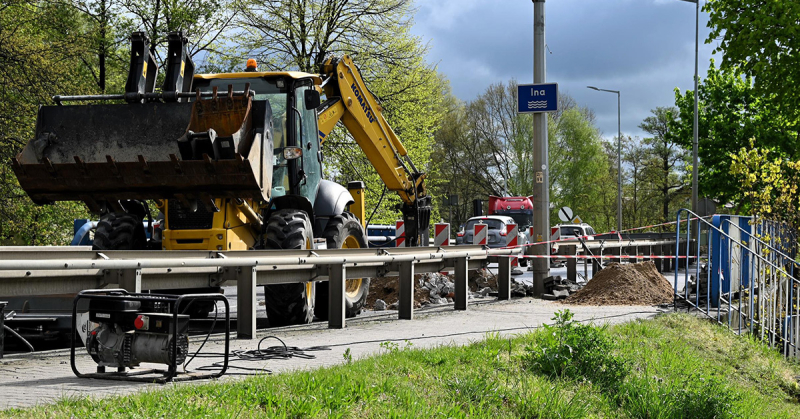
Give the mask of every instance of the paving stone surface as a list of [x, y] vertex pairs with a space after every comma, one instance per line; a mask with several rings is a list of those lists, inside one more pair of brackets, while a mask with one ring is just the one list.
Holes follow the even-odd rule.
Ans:
[[[522, 298], [509, 301], [471, 301], [467, 311], [454, 311], [452, 304], [416, 310], [414, 320], [397, 320], [397, 311], [384, 311], [348, 320], [346, 329], [327, 329], [327, 323], [318, 322], [308, 325], [260, 330], [256, 339], [242, 340], [231, 339], [231, 350], [243, 350], [256, 349], [260, 339], [266, 336], [277, 336], [290, 346], [306, 347], [327, 346], [330, 350], [312, 352], [317, 358], [248, 362], [232, 359], [231, 365], [280, 372], [329, 366], [344, 362], [344, 353], [349, 349], [354, 360], [382, 352], [381, 343], [389, 341], [396, 342], [402, 347], [409, 341], [414, 347], [431, 347], [441, 345], [463, 345], [483, 338], [486, 333], [493, 332], [506, 336], [523, 333], [550, 321], [556, 311], [567, 308], [575, 312], [575, 320], [592, 320], [597, 323], [618, 323], [640, 318], [648, 318], [666, 310], [654, 307], [632, 306], [566, 306], [560, 303], [529, 298]], [[6, 355], [0, 362], [0, 409], [51, 403], [63, 397], [103, 397], [129, 394], [150, 389], [158, 389], [186, 383], [160, 384], [124, 382], [98, 379], [77, 378], [72, 372], [69, 360], [69, 351], [61, 350], [42, 353]], [[95, 363], [79, 348], [76, 363], [80, 372], [88, 373], [95, 372]], [[223, 339], [215, 335], [204, 346], [203, 353], [220, 353], [224, 351]], [[198, 358], [189, 365], [189, 370], [220, 361], [221, 358]], [[222, 380], [240, 379], [244, 370], [233, 368]], [[194, 337], [190, 344], [190, 353], [196, 351], [203, 339]], [[265, 347], [279, 344], [277, 340], [268, 339], [261, 344]]]

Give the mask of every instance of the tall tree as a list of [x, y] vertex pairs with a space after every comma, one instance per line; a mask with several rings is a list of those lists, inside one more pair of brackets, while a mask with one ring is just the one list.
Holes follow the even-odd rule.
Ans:
[[[238, 6], [241, 16], [241, 26], [249, 35], [250, 53], [261, 57], [265, 65], [272, 69], [296, 68], [301, 71], [315, 72], [328, 56], [348, 54], [354, 57], [364, 55], [377, 60], [387, 66], [402, 66], [413, 60], [419, 49], [407, 49], [397, 42], [397, 35], [407, 35], [403, 29], [411, 26], [413, 13], [410, 0], [242, 0]], [[362, 63], [361, 56], [356, 58]]]
[[718, 46], [714, 51], [723, 53], [721, 68], [725, 71], [735, 75], [741, 73], [755, 80], [755, 88], [760, 96], [771, 99], [761, 105], [772, 107], [793, 125], [796, 134], [800, 133], [797, 126], [800, 122], [800, 92], [797, 88], [800, 82], [800, 1], [728, 0], [709, 0], [703, 8], [709, 13], [709, 25], [711, 29], [707, 43], [718, 42]]
[[167, 35], [171, 32], [182, 31], [189, 41], [189, 54], [194, 57], [206, 52], [216, 52], [216, 48], [223, 48], [226, 40], [225, 35], [230, 28], [236, 17], [236, 9], [233, 4], [234, 0], [120, 0], [129, 18], [123, 30], [129, 33], [135, 30], [143, 30], [150, 39], [150, 49], [159, 57], [162, 53], [160, 46], [165, 44]]
[[[751, 138], [756, 138], [756, 146], [773, 149], [777, 154], [794, 159], [800, 152], [797, 126], [771, 106], [772, 96], [765, 97], [754, 88], [752, 79], [730, 71], [724, 72], [716, 68], [712, 60], [707, 76], [699, 85], [699, 145], [698, 154], [700, 159], [699, 174], [699, 196], [714, 198], [724, 203], [737, 201], [740, 196], [740, 183], [729, 174], [731, 154], [748, 145]], [[673, 141], [689, 151], [692, 147], [693, 91], [682, 94], [676, 90], [676, 106], [679, 110], [679, 118], [669, 124]]]
[[683, 200], [686, 196], [686, 183], [685, 160], [689, 153], [677, 144], [671, 130], [676, 124], [678, 110], [673, 107], [659, 107], [651, 111], [652, 115], [645, 118], [639, 127], [653, 137], [643, 138], [643, 143], [647, 148], [648, 157], [645, 163], [646, 175], [657, 193], [661, 206], [661, 222], [667, 222], [673, 218], [674, 202]]
[[6, 0], [0, 7], [0, 145], [0, 157], [2, 164], [0, 175], [0, 243], [32, 245], [53, 244], [68, 244], [73, 219], [86, 216], [83, 205], [61, 203], [51, 206], [35, 206], [21, 189], [8, 163], [22, 148], [32, 136], [38, 104], [49, 102], [52, 95], [66, 92], [85, 93], [92, 91], [93, 81], [79, 61], [88, 47], [80, 35], [83, 22], [72, 10], [61, 5], [29, 0]]

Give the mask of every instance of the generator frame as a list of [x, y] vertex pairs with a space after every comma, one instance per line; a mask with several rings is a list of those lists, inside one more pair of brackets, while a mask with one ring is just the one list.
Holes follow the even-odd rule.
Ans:
[[[72, 310], [72, 326], [70, 354], [70, 363], [73, 373], [80, 378], [91, 378], [164, 384], [173, 381], [186, 381], [202, 379], [218, 378], [225, 374], [229, 366], [230, 338], [230, 305], [228, 300], [224, 295], [215, 293], [174, 295], [168, 294], [158, 294], [130, 293], [123, 289], [93, 289], [79, 292], [74, 299]], [[166, 370], [162, 369], [148, 368], [135, 371], [125, 371], [125, 366], [114, 372], [106, 372], [104, 366], [97, 366], [97, 373], [81, 373], [76, 364], [77, 307], [80, 300], [107, 300], [117, 300], [157, 302], [163, 303], [168, 305], [173, 322], [171, 347], [171, 361]], [[178, 318], [183, 302], [204, 301], [224, 302], [225, 312], [225, 347], [222, 366], [219, 371], [206, 374], [192, 373], [179, 374], [177, 362], [178, 328]]]

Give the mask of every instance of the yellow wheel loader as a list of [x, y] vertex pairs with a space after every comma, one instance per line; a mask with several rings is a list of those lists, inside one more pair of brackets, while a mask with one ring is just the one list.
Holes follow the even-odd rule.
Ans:
[[[402, 196], [407, 241], [413, 245], [427, 244], [431, 202], [424, 184], [425, 175], [415, 168], [405, 149], [384, 118], [378, 101], [369, 91], [349, 57], [329, 58], [317, 74], [289, 71], [260, 73], [250, 61], [246, 72], [218, 74], [194, 74], [194, 66], [186, 48], [186, 39], [179, 33], [170, 34], [164, 82], [159, 92], [154, 88], [158, 70], [145, 33], [137, 32], [131, 36], [130, 68], [124, 94], [95, 96], [55, 96], [56, 105], [39, 107], [35, 137], [11, 162], [21, 185], [35, 203], [45, 204], [57, 201], [82, 201], [100, 217], [94, 240], [96, 250], [204, 250], [215, 251], [312, 248], [315, 238], [325, 238], [328, 248], [365, 248], [363, 182], [351, 182], [348, 188], [322, 178], [322, 143], [340, 119], [370, 160], [389, 189]], [[271, 326], [311, 322], [316, 302], [318, 318], [327, 317], [327, 283], [265, 286], [266, 308]], [[347, 316], [358, 315], [366, 301], [370, 281], [366, 278], [347, 282]], [[164, 213], [160, 230], [153, 229], [154, 211]], [[156, 208], [150, 208], [146, 202], [155, 202]]]

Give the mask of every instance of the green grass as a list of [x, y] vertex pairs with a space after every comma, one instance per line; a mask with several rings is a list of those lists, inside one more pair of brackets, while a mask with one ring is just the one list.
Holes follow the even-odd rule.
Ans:
[[664, 315], [652, 320], [636, 321], [608, 328], [587, 327], [573, 322], [562, 312], [559, 325], [507, 340], [493, 335], [466, 347], [445, 346], [433, 349], [417, 349], [407, 344], [385, 343], [381, 355], [358, 360], [345, 356], [346, 364], [312, 371], [253, 377], [233, 382], [181, 386], [129, 396], [99, 399], [69, 398], [49, 406], [0, 412], [0, 417], [259, 417], [282, 418], [330, 417], [379, 418], [409, 417], [554, 418], [602, 417], [655, 418], [753, 417], [800, 418], [800, 390], [794, 377], [800, 375], [800, 367], [747, 337], [738, 337], [710, 322], [679, 314]]

